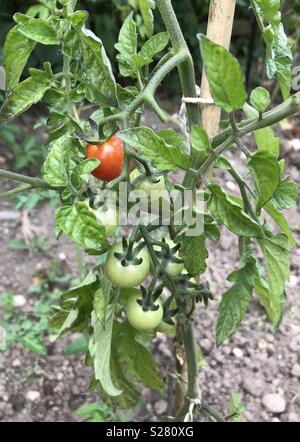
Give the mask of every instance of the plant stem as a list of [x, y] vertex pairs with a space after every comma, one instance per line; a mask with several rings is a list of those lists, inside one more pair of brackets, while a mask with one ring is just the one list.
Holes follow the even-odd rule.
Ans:
[[192, 323], [190, 321], [186, 329], [182, 327], [182, 334], [183, 342], [186, 355], [186, 359], [188, 372], [188, 384], [187, 391], [185, 397], [184, 404], [180, 408], [177, 413], [175, 417], [175, 421], [179, 422], [184, 421], [185, 416], [188, 412], [190, 403], [190, 399], [198, 399], [199, 394], [198, 389], [198, 364], [195, 346], [195, 342]]
[[0, 177], [19, 182], [28, 184], [34, 187], [42, 188], [47, 189], [52, 189], [52, 187], [45, 181], [41, 179], [27, 176], [2, 169], [0, 169]]
[[[173, 48], [176, 52], [184, 51], [187, 55], [186, 59], [182, 64], [178, 65], [178, 69], [184, 97], [196, 97], [196, 87], [195, 74], [193, 62], [191, 55], [185, 40], [176, 16], [170, 0], [156, 0], [156, 4], [158, 8], [163, 20], [170, 37]], [[190, 130], [193, 125], [199, 125], [200, 121], [200, 114], [198, 105], [192, 104], [188, 104], [186, 106]]]
[[[177, 420], [183, 420], [188, 408], [189, 403], [188, 398], [197, 398], [198, 394], [197, 382], [198, 376], [198, 365], [196, 355], [192, 324], [190, 323], [186, 330], [179, 320], [176, 333], [178, 350], [175, 349], [176, 355], [179, 356], [178, 352], [185, 353], [183, 364], [178, 368], [182, 379], [176, 391], [175, 410]], [[156, 0], [156, 4], [158, 8], [170, 37], [174, 51], [183, 51], [187, 56], [185, 60], [178, 67], [183, 96], [192, 98], [196, 98], [196, 83], [193, 62], [192, 58], [186, 43], [170, 0]], [[200, 124], [200, 112], [197, 104], [189, 103], [186, 107], [189, 129], [191, 131], [192, 126]], [[195, 150], [191, 149], [192, 164], [197, 166], [199, 153]], [[187, 172], [182, 186], [188, 187], [194, 174]], [[186, 377], [186, 369], [188, 384], [187, 389], [184, 380]], [[182, 397], [185, 397], [184, 404], [180, 403]]]
[[7, 198], [22, 192], [30, 190], [34, 188], [32, 185], [28, 184], [23, 184], [21, 185], [8, 191], [0, 193], [0, 200]]
[[[271, 110], [263, 114], [261, 119], [257, 120], [252, 118], [247, 120], [242, 121], [239, 125], [239, 131], [238, 133], [239, 137], [243, 136], [253, 131], [269, 126], [271, 126], [288, 117], [300, 111], [300, 91], [282, 103]], [[231, 127], [222, 131], [212, 139], [211, 146], [215, 148], [222, 144], [228, 138], [234, 133]]]

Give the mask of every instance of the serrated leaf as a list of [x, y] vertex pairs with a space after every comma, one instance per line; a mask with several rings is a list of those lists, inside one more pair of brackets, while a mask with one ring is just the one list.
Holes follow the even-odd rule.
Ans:
[[114, 346], [117, 350], [119, 356], [119, 360], [122, 366], [126, 367], [126, 372], [137, 381], [154, 390], [162, 391], [164, 386], [160, 375], [158, 371], [158, 365], [147, 348], [139, 341], [137, 341], [137, 332], [128, 322], [122, 323], [116, 323], [114, 325], [113, 335], [114, 333]]
[[277, 309], [274, 313], [271, 303], [270, 290], [269, 285], [264, 276], [264, 269], [257, 260], [257, 272], [255, 276], [255, 292], [260, 299], [265, 309], [267, 316], [269, 320], [272, 324], [276, 332], [279, 327], [283, 317], [285, 311], [286, 303], [286, 295], [283, 291], [280, 300], [280, 314], [278, 315]]
[[99, 320], [103, 326], [104, 328], [105, 326], [105, 320], [107, 311], [107, 307], [109, 302], [109, 297], [111, 290], [111, 282], [104, 276], [102, 276], [101, 281], [101, 287], [95, 292], [94, 297], [93, 304], [94, 310]]
[[111, 375], [113, 383], [122, 393], [118, 396], [109, 396], [103, 389], [99, 383], [98, 387], [100, 394], [101, 400], [107, 405], [112, 408], [121, 409], [132, 409], [141, 401], [141, 397], [140, 393], [136, 388], [133, 382], [128, 378], [125, 370], [122, 366], [119, 361], [119, 357], [113, 343], [111, 358], [111, 363], [110, 367]]
[[132, 61], [131, 56], [137, 53], [137, 37], [136, 24], [133, 19], [133, 15], [131, 12], [124, 22], [121, 28], [119, 35], [118, 42], [115, 47], [119, 53], [117, 56], [118, 63], [120, 72], [122, 76], [135, 78], [135, 67]]
[[83, 10], [77, 10], [77, 11], [70, 15], [68, 15], [68, 19], [72, 24], [74, 27], [81, 26], [82, 26], [87, 19], [88, 17], [88, 12]]
[[181, 148], [177, 145], [168, 145], [163, 138], [159, 137], [152, 129], [144, 127], [138, 127], [129, 129], [119, 132], [118, 135], [123, 141], [136, 148], [141, 155], [147, 160], [151, 161], [155, 167], [161, 170], [173, 170], [177, 168], [185, 169], [189, 168], [190, 158], [182, 152]]
[[89, 180], [91, 176], [91, 172], [96, 169], [100, 162], [98, 159], [94, 158], [90, 158], [82, 161], [77, 165], [76, 165], [72, 171], [72, 174], [71, 178], [72, 182], [75, 186], [75, 187], [79, 187], [83, 183], [88, 183]]
[[265, 205], [264, 209], [278, 226], [281, 230], [286, 236], [292, 245], [296, 247], [296, 245], [297, 245], [285, 216], [278, 210], [274, 204], [275, 203], [271, 200]]
[[156, 8], [155, 7], [155, 4], [154, 0], [137, 0], [138, 4], [142, 17], [144, 21], [145, 34], [147, 37], [151, 37], [153, 33], [154, 25], [154, 21], [152, 9]]
[[96, 251], [102, 251], [106, 246], [106, 241], [105, 228], [97, 220], [95, 215], [84, 202], [78, 201], [72, 206], [64, 206], [58, 209], [56, 213], [56, 222], [61, 230], [74, 242], [87, 250]]
[[190, 274], [194, 276], [205, 272], [207, 267], [206, 260], [208, 257], [208, 251], [205, 244], [206, 236], [203, 234], [196, 237], [194, 236], [184, 236], [182, 243], [182, 248], [180, 252], [180, 257], [183, 259], [185, 268], [188, 272]]
[[101, 324], [95, 312], [92, 312], [91, 319], [91, 325], [94, 330], [89, 342], [89, 351], [94, 363], [94, 371], [95, 379], [100, 382], [101, 386], [108, 395], [113, 396], [118, 396], [123, 392], [113, 384], [110, 368], [113, 323], [116, 304], [116, 297], [115, 300], [108, 306], [105, 321], [105, 329]]
[[227, 112], [232, 112], [243, 107], [247, 97], [244, 81], [244, 77], [238, 62], [225, 48], [213, 42], [203, 35], [199, 34], [200, 45], [205, 72], [208, 79], [211, 94], [216, 104], [222, 107]]
[[248, 160], [248, 166], [252, 174], [255, 183], [256, 191], [258, 196], [257, 205], [257, 211], [259, 212], [272, 197], [278, 188], [280, 183], [280, 178], [281, 172], [276, 157], [270, 153], [266, 151], [256, 151]]
[[207, 187], [212, 193], [208, 202], [208, 207], [214, 217], [220, 224], [224, 224], [228, 229], [239, 236], [250, 237], [262, 237], [261, 227], [253, 221], [243, 210], [238, 204], [231, 199], [229, 199], [227, 195], [218, 184], [212, 184]]
[[228, 280], [234, 282], [233, 286], [223, 294], [219, 309], [219, 314], [216, 329], [216, 338], [218, 346], [222, 344], [224, 340], [234, 333], [247, 311], [251, 301], [254, 286], [255, 264], [255, 260], [251, 257], [249, 257], [244, 265], [240, 269], [233, 272], [228, 278]]
[[168, 44], [169, 40], [169, 36], [167, 32], [163, 32], [156, 34], [149, 39], [149, 40], [145, 42], [140, 51], [140, 54], [144, 57], [151, 59], [157, 54], [164, 50], [165, 48]]
[[26, 37], [36, 42], [46, 45], [58, 45], [60, 42], [57, 37], [55, 31], [51, 25], [46, 21], [39, 19], [34, 18], [29, 20], [28, 20], [23, 24], [19, 26], [19, 32]]
[[76, 29], [79, 32], [82, 49], [82, 55], [86, 77], [85, 81], [87, 97], [91, 102], [95, 102], [100, 105], [117, 106], [118, 103], [117, 98], [117, 93], [116, 84], [111, 65], [101, 40], [91, 31], [81, 27], [81, 30]]
[[183, 152], [186, 150], [186, 146], [185, 142], [184, 137], [175, 131], [174, 130], [164, 129], [166, 130], [161, 130], [156, 133], [159, 137], [164, 139], [165, 143], [169, 145], [173, 145], [179, 147]]
[[281, 298], [285, 288], [285, 284], [288, 280], [290, 276], [290, 266], [289, 253], [290, 251], [287, 238], [283, 235], [278, 235], [270, 239], [259, 240], [259, 244], [263, 253], [268, 271], [268, 279], [270, 303], [270, 308], [272, 311], [272, 322], [275, 327], [281, 316]]
[[40, 101], [43, 97], [45, 93], [51, 86], [49, 77], [45, 74], [44, 76], [39, 79], [32, 77], [30, 77], [15, 86], [9, 94], [4, 102], [0, 111], [0, 127], [6, 124], [13, 119], [30, 108], [34, 104]]
[[65, 142], [66, 142], [65, 138], [59, 138], [51, 148], [48, 154], [44, 163], [44, 173], [43, 177], [46, 182], [53, 187], [66, 187], [68, 184], [68, 175], [64, 159], [65, 157], [65, 151], [66, 147]]
[[143, 55], [137, 54], [133, 54], [131, 57], [131, 58], [135, 65], [137, 69], [140, 69], [145, 66], [150, 64], [153, 60], [151, 58], [142, 56]]
[[269, 79], [276, 77], [279, 83], [284, 100], [288, 98], [292, 83], [292, 72], [293, 57], [291, 48], [291, 44], [284, 30], [283, 24], [281, 22], [281, 4], [280, 0], [274, 0], [270, 1], [266, 0], [262, 0], [253, 2], [256, 10], [256, 17], [260, 24], [263, 23], [262, 35], [266, 45], [266, 72]]
[[288, 177], [285, 177], [280, 183], [278, 188], [273, 197], [272, 202], [277, 209], [281, 210], [286, 209], [290, 209], [296, 207], [297, 200], [299, 195], [299, 188], [297, 183], [292, 180]]
[[19, 31], [19, 27], [15, 25], [15, 27], [11, 29], [7, 35], [3, 50], [3, 58], [4, 66], [6, 77], [6, 89], [10, 90], [18, 83], [22, 73], [26, 65], [30, 55], [36, 44], [37, 43], [24, 37]]

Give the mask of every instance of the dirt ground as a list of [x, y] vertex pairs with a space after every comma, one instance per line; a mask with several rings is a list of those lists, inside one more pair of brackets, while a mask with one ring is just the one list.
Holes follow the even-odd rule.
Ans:
[[[217, 314], [218, 301], [223, 291], [227, 275], [238, 265], [237, 240], [225, 231], [218, 245], [211, 244], [207, 276], [215, 297], [208, 308], [199, 305], [195, 321], [197, 340], [203, 349], [204, 365], [200, 375], [200, 383], [205, 400], [225, 415], [229, 413], [228, 404], [231, 392], [239, 394], [245, 407], [244, 421], [300, 421], [300, 249], [294, 250], [292, 257], [292, 270], [290, 282], [287, 287], [287, 310], [279, 332], [274, 336], [256, 297], [237, 333], [220, 348], [216, 349], [214, 332]], [[74, 421], [81, 420], [75, 414], [76, 409], [87, 402], [93, 402], [97, 396], [86, 392], [91, 371], [83, 365], [82, 356], [65, 356], [64, 347], [72, 338], [68, 337], [55, 344], [49, 344], [47, 355], [39, 358], [18, 345], [14, 345], [6, 352], [0, 354], [0, 421]], [[12, 251], [9, 246], [10, 240], [21, 237], [21, 213], [13, 215], [10, 201], [0, 201], [0, 233], [1, 243], [0, 266], [0, 295], [8, 291], [25, 297], [27, 303], [18, 310], [30, 313], [32, 299], [27, 290], [37, 270], [48, 269], [53, 258], [60, 260], [65, 253], [66, 269], [73, 277], [77, 276], [75, 249], [65, 237], [56, 242], [53, 232], [53, 210], [45, 205], [32, 211], [29, 221], [39, 229], [39, 233], [53, 246], [49, 252], [37, 252], [30, 254], [26, 251]], [[135, 419], [140, 420], [163, 421], [168, 413], [166, 398], [145, 390], [142, 395], [143, 401]], [[173, 369], [172, 354], [172, 340], [161, 334], [153, 343], [157, 359], [162, 362], [162, 377]], [[288, 161], [288, 174], [300, 184], [299, 163], [299, 140], [294, 141], [289, 134], [282, 142], [284, 150], [293, 161]], [[300, 243], [300, 207], [289, 212], [288, 218], [298, 244]], [[225, 175], [219, 179], [228, 191], [235, 191], [234, 183]], [[236, 152], [230, 156], [237, 165], [241, 165], [242, 158]]]

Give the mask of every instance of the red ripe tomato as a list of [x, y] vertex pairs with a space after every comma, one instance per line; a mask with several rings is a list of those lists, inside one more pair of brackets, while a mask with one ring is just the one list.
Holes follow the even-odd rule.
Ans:
[[108, 182], [118, 177], [119, 177], [122, 171], [124, 160], [124, 145], [123, 141], [119, 138], [114, 135], [104, 143], [97, 145], [87, 145], [86, 150], [86, 158], [95, 158], [99, 159], [102, 163], [91, 173], [97, 178]]

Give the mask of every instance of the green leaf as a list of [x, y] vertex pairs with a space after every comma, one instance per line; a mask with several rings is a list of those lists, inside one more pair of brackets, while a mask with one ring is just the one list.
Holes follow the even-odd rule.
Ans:
[[206, 132], [203, 128], [195, 126], [192, 127], [191, 136], [191, 144], [192, 148], [198, 152], [199, 163], [197, 163], [197, 167], [200, 167], [206, 160], [210, 155], [210, 149], [211, 147], [209, 138]]
[[33, 6], [32, 6], [26, 11], [28, 16], [33, 17], [37, 17], [43, 20], [47, 20], [47, 19], [49, 16], [49, 11], [47, 7], [42, 5], [35, 5]]
[[137, 406], [141, 399], [140, 392], [136, 388], [134, 384], [127, 376], [126, 371], [120, 363], [118, 354], [113, 342], [110, 367], [111, 376], [113, 383], [122, 393], [118, 396], [109, 396], [100, 385], [99, 383], [98, 387], [100, 394], [101, 400], [107, 405], [112, 408], [121, 409], [132, 409]]
[[94, 158], [89, 158], [91, 159], [86, 159], [82, 161], [77, 165], [76, 165], [72, 171], [72, 175], [71, 177], [72, 183], [76, 186], [74, 187], [79, 187], [84, 183], [88, 183], [88, 180], [89, 182], [91, 176], [91, 172], [96, 169], [100, 162], [98, 159]]
[[263, 206], [271, 199], [278, 188], [280, 183], [280, 168], [277, 161], [276, 157], [270, 153], [266, 151], [256, 151], [248, 160], [248, 166], [252, 174], [255, 183], [256, 191], [258, 196], [257, 207], [257, 211], [260, 211]]
[[74, 27], [81, 26], [82, 26], [87, 19], [88, 17], [88, 12], [83, 10], [77, 10], [77, 11], [67, 17]]
[[42, 356], [47, 354], [47, 350], [44, 344], [42, 343], [40, 338], [33, 335], [33, 337], [30, 333], [23, 336], [18, 339], [18, 340], [24, 348], [25, 348], [40, 356]]
[[285, 217], [276, 207], [273, 200], [271, 200], [265, 205], [264, 209], [278, 226], [279, 226], [281, 230], [286, 236], [292, 245], [296, 247], [296, 242], [294, 238], [288, 223]]
[[131, 57], [131, 58], [135, 65], [137, 69], [140, 69], [145, 66], [150, 64], [152, 61], [152, 59], [147, 57], [145, 57], [139, 54], [133, 54]]
[[275, 312], [272, 308], [270, 293], [270, 288], [268, 283], [264, 277], [264, 269], [257, 260], [257, 272], [255, 276], [255, 291], [262, 303], [265, 309], [267, 316], [269, 320], [272, 324], [276, 332], [279, 327], [283, 317], [285, 311], [286, 303], [286, 295], [283, 291], [280, 297], [280, 311], [279, 316], [276, 308]]
[[11, 29], [7, 35], [3, 50], [3, 54], [4, 66], [6, 77], [6, 89], [9, 90], [13, 88], [19, 81], [22, 73], [26, 65], [30, 55], [36, 44], [37, 43], [24, 37], [19, 31], [19, 27], [17, 25]]
[[64, 350], [64, 354], [68, 356], [80, 354], [78, 353], [86, 353], [88, 350], [88, 342], [85, 336], [84, 335], [74, 340], [68, 345], [66, 346]]
[[[266, 127], [255, 131], [254, 134], [258, 150], [266, 151], [273, 155], [277, 157], [279, 156], [280, 146], [280, 139], [274, 135], [274, 131], [270, 127]], [[258, 120], [259, 116], [258, 111], [246, 103], [243, 108], [245, 113], [248, 118], [256, 117]]]
[[263, 253], [266, 262], [268, 273], [268, 279], [270, 303], [270, 308], [272, 312], [272, 322], [275, 327], [280, 319], [282, 308], [281, 310], [282, 295], [285, 289], [285, 284], [290, 276], [290, 266], [289, 253], [290, 251], [287, 238], [283, 235], [278, 235], [270, 239], [259, 240], [259, 244]]
[[207, 267], [206, 260], [208, 257], [208, 251], [205, 244], [206, 238], [205, 233], [196, 237], [194, 236], [184, 236], [182, 243], [182, 248], [179, 256], [183, 259], [185, 268], [188, 272], [190, 274], [194, 276], [205, 272]]
[[171, 145], [178, 146], [182, 151], [186, 151], [186, 146], [185, 142], [184, 137], [173, 130], [165, 129], [166, 130], [161, 130], [157, 132], [157, 135], [161, 138], [163, 138], [166, 144]]
[[43, 97], [45, 93], [51, 86], [50, 80], [47, 74], [45, 72], [44, 75], [39, 78], [30, 77], [15, 86], [9, 94], [6, 99], [0, 111], [0, 127], [6, 124], [13, 119], [30, 108], [34, 104], [40, 101]]
[[208, 186], [211, 193], [208, 203], [208, 207], [214, 217], [220, 224], [224, 224], [228, 229], [239, 236], [250, 237], [262, 237], [261, 227], [253, 221], [243, 210], [240, 206], [231, 199], [229, 199], [227, 195], [218, 184], [212, 184]]
[[61, 230], [74, 242], [87, 250], [96, 251], [102, 251], [106, 246], [106, 241], [105, 228], [97, 220], [95, 215], [84, 202], [78, 201], [72, 206], [64, 206], [58, 209], [56, 213], [56, 222]]
[[126, 373], [135, 380], [154, 390], [163, 391], [164, 384], [158, 371], [158, 365], [147, 348], [141, 342], [137, 340], [138, 333], [128, 322], [122, 323], [115, 322], [113, 333], [114, 337], [113, 340], [114, 346], [117, 350], [119, 356], [119, 360], [123, 367], [126, 367]]
[[275, 207], [280, 210], [286, 209], [290, 209], [296, 207], [297, 200], [299, 195], [299, 188], [297, 183], [292, 180], [288, 177], [285, 177], [280, 183], [279, 187], [275, 193], [272, 201]]
[[117, 396], [121, 394], [122, 390], [118, 389], [113, 383], [111, 376], [110, 365], [111, 356], [112, 336], [114, 314], [116, 305], [116, 299], [107, 308], [105, 323], [105, 329], [101, 324], [95, 312], [92, 312], [91, 319], [91, 324], [93, 332], [89, 342], [89, 352], [94, 361], [94, 371], [95, 379], [100, 382], [101, 386], [108, 395], [113, 396]]
[[[63, 324], [62, 324], [60, 329], [57, 334], [51, 338], [52, 343], [53, 342], [65, 333], [70, 330], [79, 317], [79, 309], [74, 307], [65, 315]], [[54, 319], [55, 318], [51, 319], [54, 320]]]
[[270, 104], [271, 99], [270, 98], [270, 93], [265, 88], [261, 87], [258, 87], [252, 91], [250, 97], [250, 101], [252, 105], [256, 110], [260, 112], [264, 112], [268, 107]]
[[281, 4], [280, 0], [263, 0], [257, 1], [257, 0], [253, 2], [258, 22], [263, 23], [262, 35], [266, 45], [266, 72], [269, 79], [276, 77], [279, 83], [284, 100], [287, 99], [289, 95], [292, 83], [292, 72], [293, 56], [291, 48], [291, 44], [285, 33], [283, 25], [281, 22]]
[[68, 186], [68, 175], [64, 159], [66, 150], [66, 138], [60, 138], [52, 145], [51, 149], [48, 154], [44, 163], [44, 173], [43, 177], [46, 182], [50, 185], [54, 187], [64, 187]]
[[221, 46], [214, 43], [202, 34], [199, 34], [200, 46], [204, 65], [204, 69], [207, 76], [212, 96], [216, 104], [222, 107], [227, 112], [232, 112], [243, 107], [247, 97], [244, 81], [244, 77], [238, 62], [226, 49]]
[[148, 58], [153, 59], [154, 56], [164, 50], [165, 48], [168, 44], [169, 40], [169, 36], [167, 32], [162, 32], [153, 36], [146, 42], [144, 44], [141, 49], [140, 53], [143, 57], [147, 57]]
[[119, 53], [117, 56], [118, 63], [120, 72], [122, 76], [135, 78], [136, 74], [135, 71], [135, 67], [132, 60], [132, 55], [137, 54], [137, 39], [136, 24], [133, 18], [133, 13], [130, 13], [124, 22], [121, 28], [119, 35], [118, 42], [115, 47]]
[[19, 26], [19, 32], [26, 37], [36, 42], [46, 45], [56, 45], [61, 44], [57, 37], [55, 31], [51, 25], [46, 21], [39, 19], [34, 18], [29, 20], [28, 20], [23, 24]]
[[119, 132], [118, 135], [123, 141], [136, 148], [141, 155], [147, 160], [151, 161], [155, 167], [161, 170], [172, 170], [179, 168], [186, 170], [189, 166], [190, 160], [188, 156], [182, 152], [182, 149], [177, 145], [170, 145], [166, 143], [164, 139], [158, 136], [152, 129], [144, 127], [138, 127], [129, 129]]
[[111, 292], [111, 282], [104, 276], [102, 276], [101, 283], [101, 287], [95, 292], [94, 297], [93, 304], [94, 310], [99, 320], [103, 326], [104, 328], [105, 326], [105, 321], [110, 292]]
[[87, 97], [91, 102], [95, 102], [100, 105], [117, 106], [118, 103], [117, 98], [117, 92], [115, 79], [112, 70], [110, 62], [107, 56], [102, 42], [94, 33], [89, 30], [82, 28], [81, 30], [77, 29], [80, 36], [82, 51], [83, 61], [86, 77], [85, 81]]
[[218, 346], [222, 344], [226, 338], [236, 331], [237, 328], [247, 311], [251, 301], [253, 289], [254, 287], [255, 261], [252, 257], [248, 257], [245, 264], [240, 269], [233, 272], [228, 278], [229, 281], [234, 282], [233, 286], [223, 294], [219, 309], [219, 314], [216, 329], [216, 338]]
[[145, 34], [147, 37], [151, 37], [153, 33], [154, 26], [154, 22], [152, 8], [153, 10], [155, 8], [155, 4], [154, 0], [137, 0], [137, 1], [142, 17], [144, 21]]

